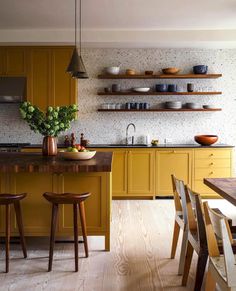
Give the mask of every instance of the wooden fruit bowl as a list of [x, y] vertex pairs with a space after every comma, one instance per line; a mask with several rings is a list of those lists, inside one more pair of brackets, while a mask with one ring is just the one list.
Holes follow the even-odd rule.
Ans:
[[166, 68], [162, 69], [163, 74], [174, 74], [172, 75], [179, 73], [180, 71], [180, 69], [179, 68], [171, 67], [170, 68]]
[[65, 152], [61, 151], [60, 154], [64, 159], [71, 160], [86, 160], [90, 159], [94, 157], [96, 153], [96, 151], [77, 152]]
[[217, 143], [218, 137], [217, 135], [198, 135], [194, 137], [195, 141], [199, 144], [205, 146], [209, 146], [215, 143], [216, 141]]

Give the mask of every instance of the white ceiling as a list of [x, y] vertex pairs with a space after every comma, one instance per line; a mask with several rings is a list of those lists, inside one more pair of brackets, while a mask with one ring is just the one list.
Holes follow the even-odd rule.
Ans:
[[[179, 29], [236, 29], [236, 0], [82, 0], [83, 12], [84, 28], [97, 29]], [[0, 0], [0, 29], [15, 29], [17, 28], [28, 29], [32, 28], [37, 29], [68, 28], [73, 27], [74, 13], [74, 0]]]
[[[198, 39], [201, 41], [202, 31], [210, 31], [204, 37], [204, 41], [211, 38], [214, 35], [213, 41], [221, 41], [236, 42], [236, 0], [82, 0], [83, 10], [83, 24], [84, 38], [88, 44], [93, 42], [104, 43], [102, 41], [120, 43], [123, 37], [126, 41], [130, 38], [134, 41], [143, 36], [143, 32], [147, 31], [150, 35], [143, 37], [151, 39], [163, 34], [156, 33], [161, 32], [170, 31], [168, 42], [173, 35], [179, 42], [184, 35], [184, 31], [188, 31], [189, 35], [181, 40], [191, 42]], [[18, 42], [20, 38], [24, 42], [30, 41], [35, 42], [40, 41], [45, 42], [51, 39], [55, 42], [73, 42], [74, 14], [74, 0], [0, 0], [0, 42]], [[220, 31], [218, 38], [216, 31]], [[214, 30], [213, 35], [210, 30]], [[35, 30], [35, 35], [31, 32]]]

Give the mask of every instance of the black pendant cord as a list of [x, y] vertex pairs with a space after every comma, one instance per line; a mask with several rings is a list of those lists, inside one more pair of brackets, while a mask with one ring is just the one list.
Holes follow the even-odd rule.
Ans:
[[75, 0], [75, 47], [77, 47], [77, 0]]
[[79, 40], [80, 42], [79, 53], [81, 57], [81, 49], [82, 35], [82, 0], [80, 0], [80, 36], [79, 37], [80, 39]]

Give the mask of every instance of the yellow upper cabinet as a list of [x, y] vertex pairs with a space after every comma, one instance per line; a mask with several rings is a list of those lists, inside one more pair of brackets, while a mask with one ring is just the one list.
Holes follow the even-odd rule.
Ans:
[[66, 69], [70, 60], [72, 49], [71, 47], [67, 47], [63, 48], [59, 47], [50, 48], [41, 47], [43, 48], [32, 48], [30, 51], [30, 64], [28, 73], [29, 79], [27, 99], [31, 102], [39, 107], [44, 110], [48, 106], [57, 106], [68, 105], [72, 104], [77, 103], [77, 91], [76, 80], [71, 78], [71, 77], [67, 72], [66, 74]]
[[191, 176], [192, 154], [191, 150], [161, 150], [156, 152], [156, 195], [160, 196], [163, 195], [172, 195], [173, 193], [171, 179], [172, 174], [176, 175], [177, 178], [182, 180], [191, 187]]
[[1, 75], [14, 76], [26, 76], [27, 68], [27, 59], [26, 52], [27, 50], [23, 47], [1, 47], [0, 50], [0, 73]]
[[11, 76], [27, 76], [27, 100], [38, 106], [42, 109], [45, 110], [47, 106], [59, 106], [77, 103], [77, 81], [70, 76], [66, 71], [73, 49], [71, 46], [58, 46], [54, 47], [48, 46], [40, 46], [36, 47], [0, 47], [0, 75]]
[[128, 152], [128, 194], [132, 195], [143, 196], [148, 196], [146, 195], [154, 196], [154, 150], [149, 150], [143, 149], [141, 150], [133, 150]]
[[69, 61], [71, 57], [72, 49], [70, 48], [54, 48], [52, 51], [52, 101], [53, 105], [57, 106], [62, 105], [68, 105], [77, 103], [76, 82], [66, 71]]
[[30, 50], [29, 57], [29, 64], [27, 83], [27, 100], [33, 104], [38, 106], [44, 110], [47, 106], [52, 105], [52, 101], [51, 72], [52, 71], [51, 64], [51, 50], [44, 48], [35, 48]]
[[27, 69], [26, 50], [25, 48], [7, 48], [5, 52], [5, 71], [6, 75], [23, 76], [27, 75], [26, 74]]

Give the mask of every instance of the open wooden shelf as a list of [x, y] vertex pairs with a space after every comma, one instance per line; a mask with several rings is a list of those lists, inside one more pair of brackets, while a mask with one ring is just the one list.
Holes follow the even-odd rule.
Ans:
[[121, 74], [117, 75], [105, 74], [101, 74], [97, 76], [100, 79], [215, 79], [223, 76], [221, 75], [223, 74], [179, 74], [173, 75], [163, 74], [143, 75], [144, 74], [130, 75]]
[[200, 112], [212, 112], [219, 111], [223, 110], [221, 108], [207, 109], [202, 109], [204, 108], [198, 109], [189, 109], [185, 108], [177, 109], [173, 109], [159, 108], [157, 109], [98, 109], [98, 111], [103, 112]]
[[96, 94], [101, 95], [108, 96], [117, 95], [115, 96], [124, 95], [126, 96], [131, 95], [155, 95], [159, 96], [170, 95], [220, 95], [223, 93], [221, 92], [216, 92], [218, 91], [212, 92], [156, 92], [152, 91], [146, 92], [125, 91], [121, 91], [119, 92], [99, 92]]

